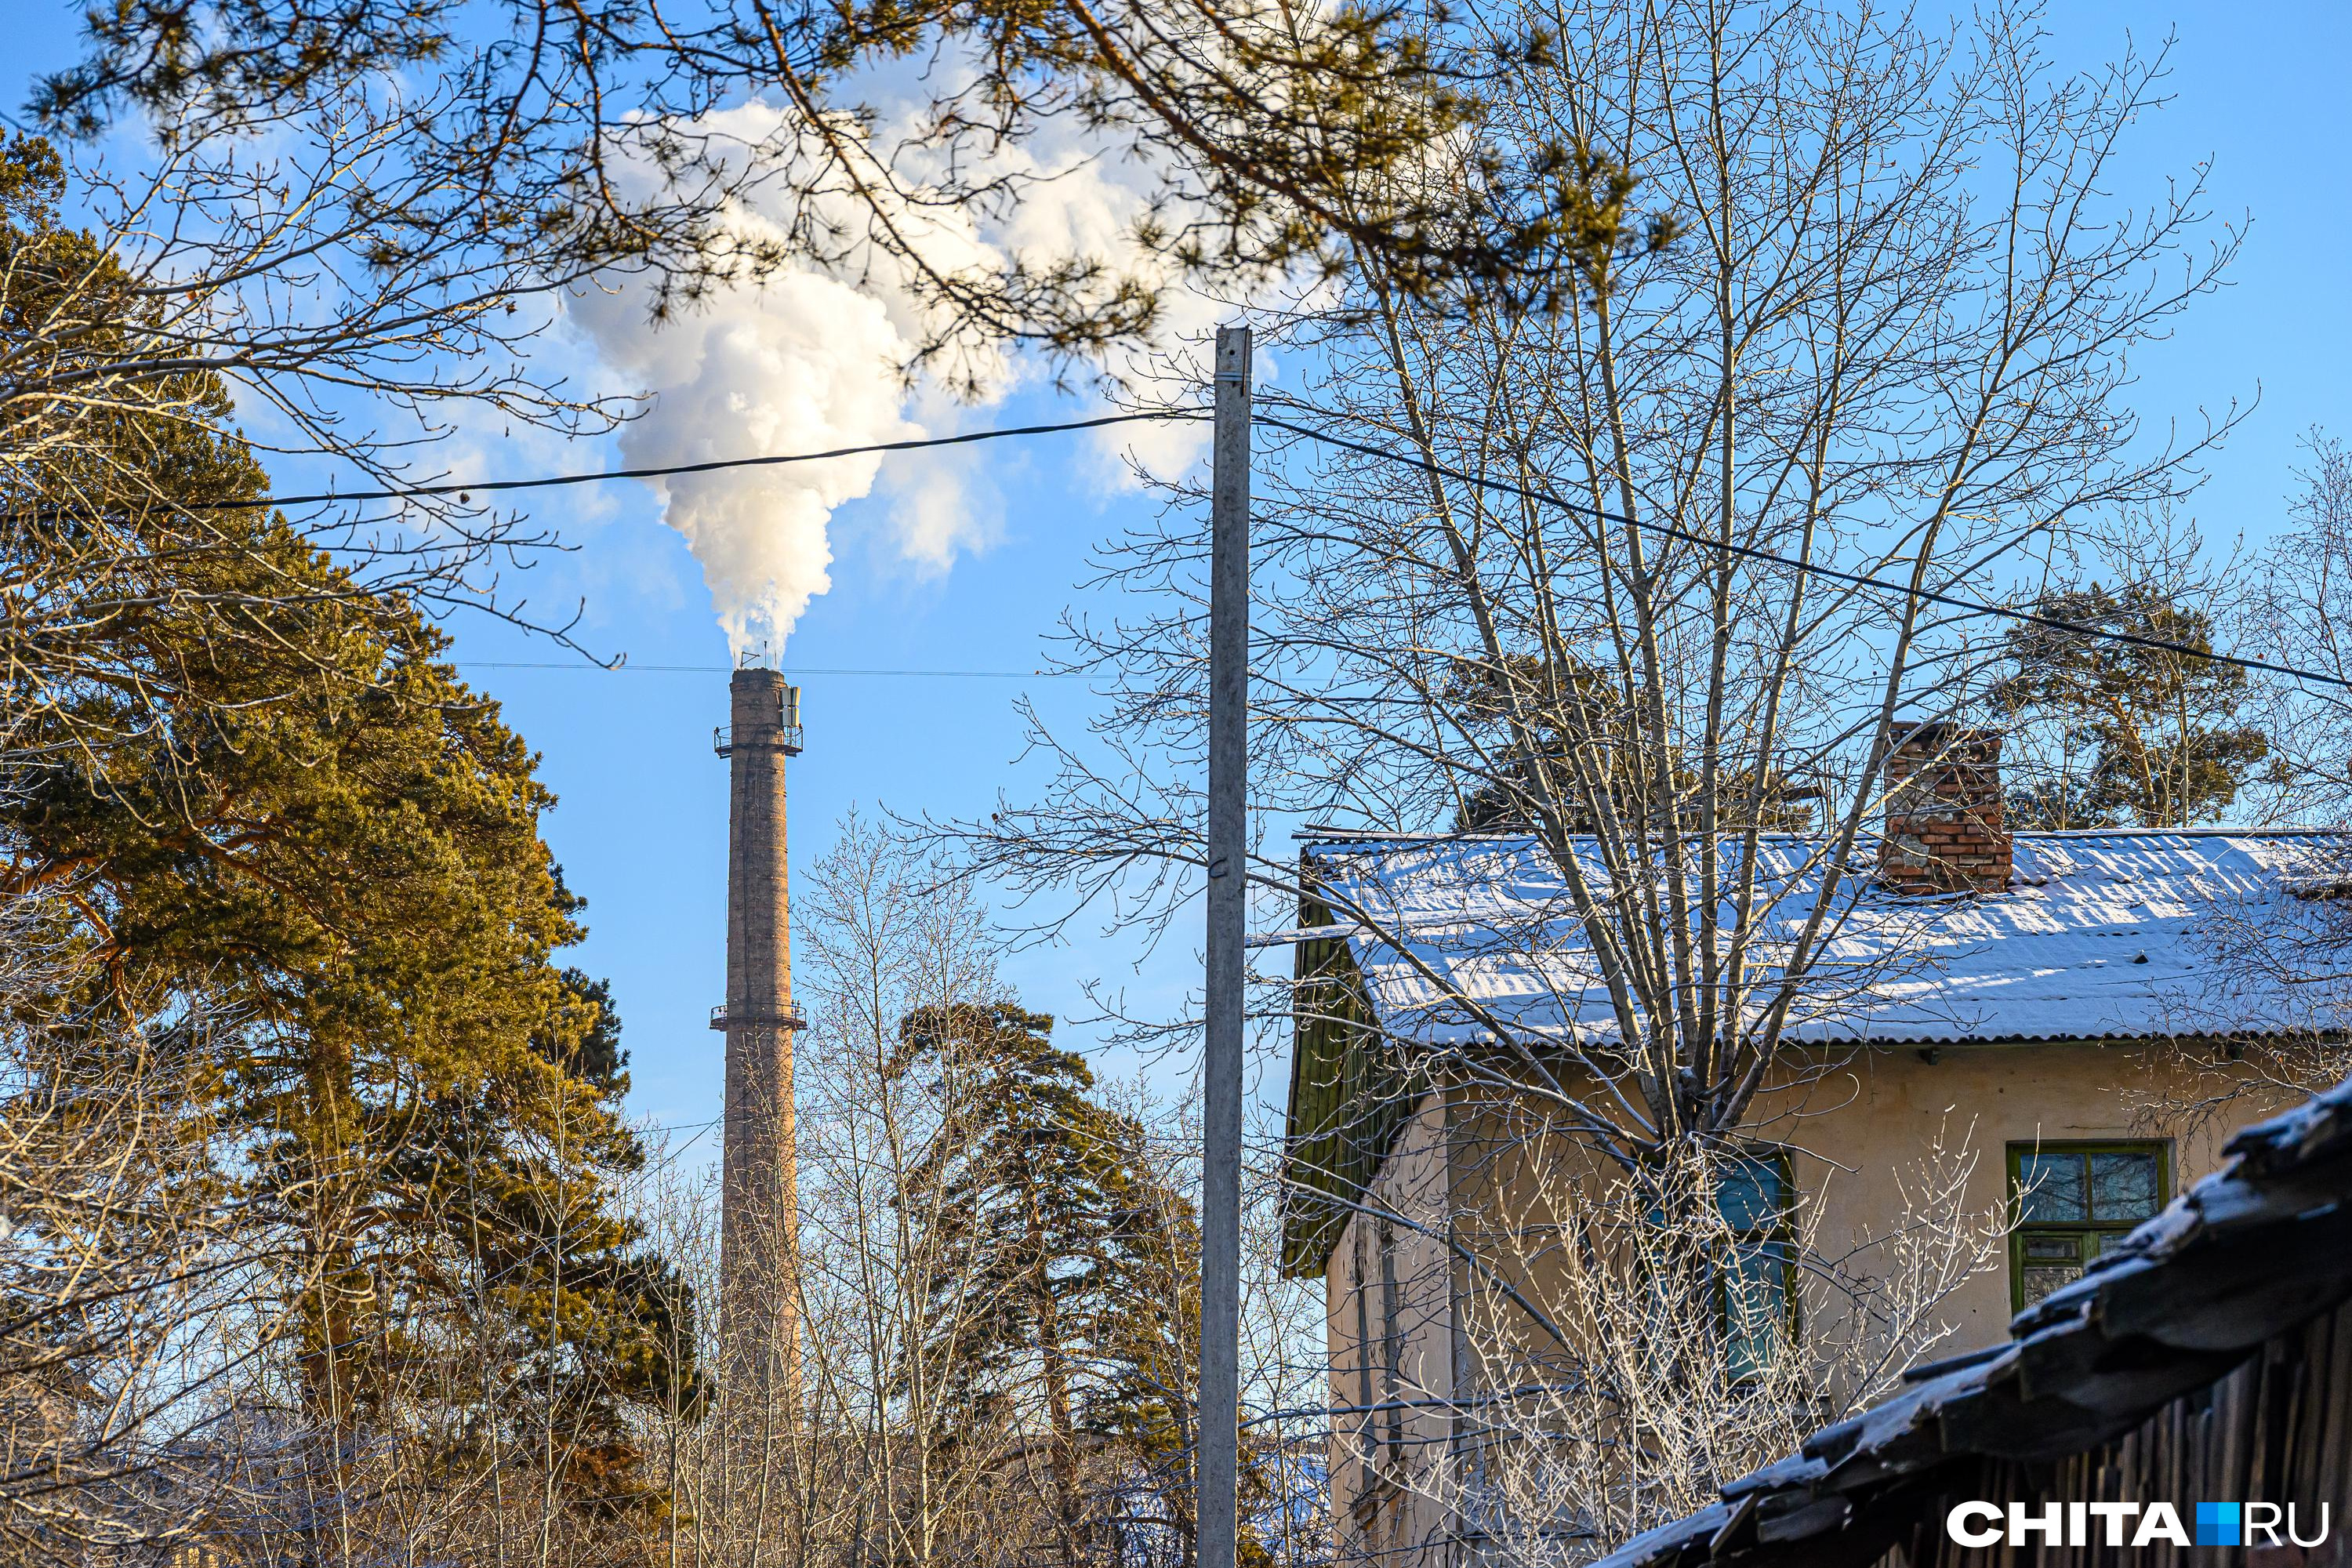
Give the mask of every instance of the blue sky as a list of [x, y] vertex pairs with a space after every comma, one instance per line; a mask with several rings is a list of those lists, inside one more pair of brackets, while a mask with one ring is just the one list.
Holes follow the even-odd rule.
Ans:
[[[724, 770], [709, 742], [725, 715], [727, 652], [697, 565], [646, 490], [624, 483], [591, 498], [572, 490], [540, 505], [538, 519], [571, 532], [578, 552], [540, 567], [541, 604], [587, 598], [584, 641], [630, 657], [629, 672], [496, 667], [567, 658], [492, 626], [459, 626], [458, 658], [542, 756], [542, 774], [562, 799], [545, 827], [573, 888], [591, 900], [583, 965], [612, 978], [632, 1054], [636, 1110], [673, 1127], [706, 1123], [719, 1107], [720, 1041], [704, 1024], [723, 986]], [[2152, 426], [2259, 395], [2262, 405], [2217, 458], [2193, 510], [2210, 539], [2265, 535], [2278, 521], [2300, 434], [2315, 423], [2352, 433], [2345, 371], [2352, 333], [2344, 258], [2352, 252], [2352, 191], [2340, 71], [2352, 54], [2352, 6], [2060, 4], [2046, 15], [2052, 52], [2063, 64], [2088, 66], [2116, 55], [2129, 34], [2147, 47], [2175, 29], [2170, 107], [2147, 121], [2129, 154], [2132, 173], [2182, 169], [2210, 157], [2216, 212], [2252, 224], [2231, 288], [2190, 312], [2170, 342], [2144, 357], [2136, 402]], [[1146, 500], [1105, 487], [1100, 464], [1072, 437], [992, 447], [977, 502], [994, 510], [993, 543], [928, 575], [901, 559], [880, 500], [851, 502], [833, 517], [833, 591], [812, 603], [784, 650], [786, 668], [1030, 671], [1084, 567], [1087, 548]], [[1088, 702], [1080, 682], [985, 677], [808, 674], [802, 678], [809, 746], [790, 774], [793, 863], [819, 856], [851, 806], [950, 816], [985, 812], [1000, 787], [1019, 794], [1022, 730], [1013, 704], [1024, 692], [1055, 721], [1075, 728]], [[1195, 971], [1189, 943], [1145, 959], [1114, 937], [1017, 956], [1011, 973], [1030, 1007], [1070, 1016], [1088, 978], [1122, 985], [1145, 1005], [1172, 1005]], [[27, 70], [70, 49], [69, 12], [21, 0], [12, 7], [16, 62]], [[1071, 416], [1077, 405], [1034, 387], [967, 421], [1006, 424]], [[492, 442], [476, 460], [536, 466], [545, 448], [507, 451]], [[887, 479], [910, 484], [933, 457], [894, 458]], [[562, 454], [562, 467], [598, 467], [598, 452]]]

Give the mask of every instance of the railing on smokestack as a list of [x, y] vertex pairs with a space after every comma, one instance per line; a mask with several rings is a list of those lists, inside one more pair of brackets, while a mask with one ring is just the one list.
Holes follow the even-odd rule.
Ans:
[[764, 744], [790, 755], [799, 755], [803, 750], [803, 731], [800, 725], [776, 727], [768, 740], [759, 742], [749, 741], [736, 742], [731, 725], [714, 729], [714, 750], [719, 757], [728, 757], [739, 745]]
[[714, 750], [719, 756], [727, 757], [740, 745], [761, 744], [790, 755], [799, 755], [803, 750], [803, 730], [800, 715], [800, 693], [798, 688], [788, 684], [782, 688], [777, 722], [768, 738], [761, 742], [736, 741], [732, 725], [714, 729]]
[[709, 1027], [715, 1031], [723, 1031], [735, 1026], [775, 1028], [791, 1031], [805, 1030], [808, 1026], [803, 1010], [796, 1004], [788, 1003], [777, 1012], [763, 1014], [730, 1013], [724, 1004], [710, 1009]]

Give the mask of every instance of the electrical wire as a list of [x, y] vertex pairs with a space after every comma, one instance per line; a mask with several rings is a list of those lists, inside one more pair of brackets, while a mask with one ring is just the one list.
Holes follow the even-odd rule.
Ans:
[[[793, 676], [921, 678], [926, 679], [1083, 679], [1086, 672], [997, 669], [941, 669], [880, 668], [793, 667], [778, 667], [778, 673]], [[608, 673], [641, 672], [708, 674], [730, 673], [735, 667], [723, 665], [662, 665], [623, 662], [609, 666], [582, 661], [499, 661], [459, 659], [454, 662], [458, 668], [578, 670]]]
[[1252, 423], [1291, 433], [1316, 442], [1407, 467], [1470, 486], [1516, 497], [1666, 538], [1874, 591], [2038, 626], [2083, 638], [2116, 642], [2251, 670], [2352, 689], [2352, 679], [2200, 648], [2167, 639], [2087, 625], [1801, 561], [1769, 551], [1724, 541], [1660, 522], [1647, 521], [1566, 500], [1550, 492], [1477, 476], [1415, 456], [1355, 441], [1270, 416], [1256, 415]]
[[1137, 422], [1203, 419], [1211, 413], [1205, 409], [1168, 409], [1117, 414], [1079, 420], [975, 431], [952, 436], [917, 438], [840, 447], [818, 452], [758, 455], [681, 464], [598, 470], [519, 479], [461, 481], [367, 490], [331, 491], [303, 495], [175, 503], [176, 510], [191, 513], [371, 500], [403, 500], [451, 495], [490, 494], [598, 483], [615, 479], [664, 478], [742, 468], [782, 466], [854, 457], [953, 447], [1015, 437], [1079, 431]]
[[[1824, 565], [1571, 501], [1549, 491], [1517, 485], [1260, 413], [1251, 422], [1327, 446], [1675, 541], [1875, 592], [2037, 626], [2084, 639], [2107, 641], [2352, 690], [2352, 678], [2199, 648], [2172, 640], [2084, 624]], [[1210, 409], [1181, 408], [1123, 413], [1088, 418], [840, 447], [818, 452], [775, 454], [510, 479], [464, 481], [377, 489], [181, 503], [179, 510], [196, 512], [459, 495], [489, 494], [796, 464], [1108, 427], [1129, 423], [1207, 418]], [[793, 673], [847, 676], [1000, 679], [1070, 679], [1065, 672], [855, 669], [803, 669]], [[720, 674], [723, 667], [639, 666], [640, 670]], [[473, 668], [573, 668], [566, 665], [474, 661]]]
[[[859, 668], [779, 667], [778, 673], [793, 676], [921, 678], [926, 679], [1085, 679], [1086, 671], [1071, 671]], [[458, 659], [456, 668], [488, 669], [539, 669], [610, 673], [645, 672], [705, 674], [730, 673], [735, 667], [723, 665], [684, 665], [619, 663], [611, 666], [583, 661], [506, 661]]]

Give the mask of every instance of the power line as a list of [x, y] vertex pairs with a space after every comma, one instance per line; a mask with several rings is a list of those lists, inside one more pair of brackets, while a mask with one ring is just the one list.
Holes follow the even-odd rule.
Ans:
[[2042, 627], [2082, 638], [2111, 641], [2297, 679], [2352, 689], [2352, 679], [2198, 648], [2175, 641], [2083, 624], [1805, 562], [1759, 548], [1729, 542], [1660, 522], [1646, 521], [1566, 500], [1549, 492], [1471, 474], [1424, 458], [1356, 441], [1265, 415], [1258, 415], [1254, 422], [1286, 431], [1317, 442], [1423, 471], [1473, 487], [1507, 494], [1660, 536], [1872, 590]]
[[[2172, 640], [2095, 626], [1843, 570], [1571, 501], [1548, 490], [1520, 486], [1259, 413], [1252, 421], [1325, 445], [1665, 538], [1881, 593], [2046, 628], [2075, 637], [2113, 642], [2351, 690], [2352, 679], [2193, 647]], [[462, 481], [400, 488], [180, 503], [182, 511], [200, 512], [483, 493], [488, 494], [804, 463], [1100, 428], [1129, 423], [1208, 418], [1210, 410], [1178, 407], [789, 454], [776, 454], [500, 480]], [[979, 679], [1076, 679], [1081, 672], [810, 668], [787, 672], [812, 675]], [[608, 668], [673, 673], [726, 673], [728, 667], [625, 665]], [[486, 668], [583, 668], [562, 663], [460, 661], [463, 666]]]
[[[1075, 671], [794, 667], [779, 667], [779, 674], [829, 677], [885, 677], [936, 679], [1084, 679], [1087, 672]], [[730, 673], [734, 667], [724, 665], [635, 664], [625, 661], [611, 666], [582, 661], [505, 661], [460, 659], [453, 662], [458, 668], [537, 669], [607, 673], [639, 672], [706, 674]]]
[[1205, 409], [1167, 409], [1110, 415], [1080, 420], [982, 430], [945, 437], [916, 438], [840, 447], [818, 452], [758, 455], [691, 463], [598, 470], [528, 479], [452, 482], [367, 490], [332, 491], [304, 495], [264, 497], [250, 500], [218, 500], [176, 503], [179, 511], [196, 512], [446, 496], [498, 493], [590, 484], [617, 479], [663, 478], [751, 468], [784, 466], [852, 457], [945, 447], [1015, 437], [1080, 431], [1136, 422], [1202, 419], [1208, 416]]

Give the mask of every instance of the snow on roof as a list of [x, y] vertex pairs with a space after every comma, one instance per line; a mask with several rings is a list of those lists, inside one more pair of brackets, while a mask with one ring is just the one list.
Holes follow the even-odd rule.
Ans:
[[[2187, 831], [2017, 834], [2011, 881], [2000, 893], [1935, 898], [1895, 894], [1863, 878], [1846, 878], [1829, 904], [1817, 959], [1801, 979], [1787, 1033], [1798, 1040], [1918, 1043], [2275, 1034], [2321, 1026], [2352, 996], [2333, 952], [2352, 940], [2352, 910], [2333, 894], [2352, 887], [2352, 832]], [[1384, 1028], [1431, 1044], [1465, 1044], [1494, 1033], [1489, 1019], [1523, 1035], [1576, 1040], [1614, 1036], [1618, 1022], [1566, 879], [1535, 839], [1520, 836], [1317, 841], [1306, 847], [1309, 870], [1338, 923], [1316, 934], [1344, 935]], [[1774, 835], [1758, 847], [1760, 896], [1754, 952], [1769, 980], [1821, 900], [1820, 843]], [[1609, 877], [1589, 839], [1577, 851], [1588, 884], [1605, 894]]]

